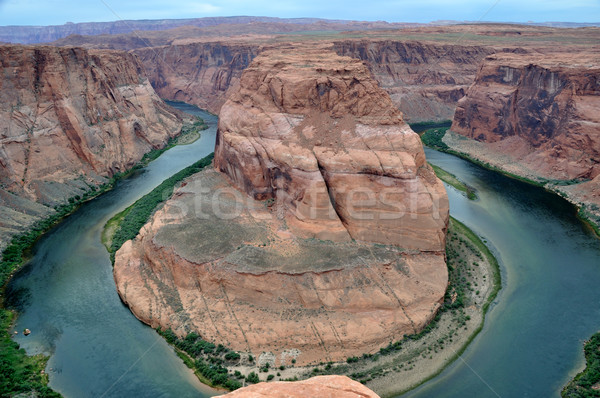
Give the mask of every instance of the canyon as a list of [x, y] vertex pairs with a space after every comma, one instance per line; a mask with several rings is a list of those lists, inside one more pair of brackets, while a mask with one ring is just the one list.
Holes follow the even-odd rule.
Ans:
[[190, 176], [133, 240], [127, 242], [116, 252], [114, 274], [120, 296], [138, 318], [154, 327], [170, 328], [181, 337], [194, 330], [206, 339], [255, 356], [259, 362], [278, 366], [315, 364], [323, 361], [341, 361], [348, 357], [374, 351], [409, 334], [417, 333], [434, 317], [444, 297], [448, 281], [444, 252], [449, 203], [442, 183], [427, 164], [419, 137], [409, 128], [385, 91], [380, 88], [362, 61], [337, 55], [329, 46], [273, 47], [256, 57], [242, 75], [237, 89], [221, 108], [213, 169]]
[[0, 45], [0, 63], [3, 72], [0, 81], [0, 232], [3, 247], [11, 236], [27, 229], [41, 219], [53, 213], [55, 207], [95, 189], [115, 173], [124, 172], [136, 164], [146, 152], [164, 146], [169, 138], [179, 133], [182, 125], [182, 115], [163, 103], [144, 74], [142, 66], [132, 54], [109, 50], [92, 50], [38, 46]]
[[[240, 351], [254, 354], [262, 364], [313, 364], [323, 360], [337, 361], [362, 352], [375, 352], [390, 341], [418, 331], [432, 319], [441, 304], [447, 283], [443, 253], [448, 205], [442, 187], [426, 163], [421, 144], [405, 122], [454, 119], [444, 141], [451, 148], [506, 171], [544, 184], [600, 217], [598, 86], [598, 29], [589, 28], [574, 30], [495, 25], [395, 29], [311, 34], [319, 25], [317, 21], [299, 35], [294, 27], [255, 21], [245, 29], [233, 21], [215, 28], [181, 27], [169, 31], [97, 36], [71, 36], [53, 43], [64, 47], [1, 46], [4, 79], [0, 81], [4, 125], [1, 156], [2, 242], [53, 212], [52, 208], [105, 182], [112, 175], [132, 167], [148, 150], [160, 147], [181, 129], [181, 115], [163, 104], [159, 97], [193, 103], [221, 115], [214, 168], [188, 179], [134, 240], [126, 243], [116, 256], [115, 278], [122, 299], [140, 319], [154, 327], [172, 328], [180, 337], [193, 330]], [[393, 204], [372, 201], [367, 192], [359, 192], [358, 206], [348, 202], [342, 187], [360, 187], [374, 193], [389, 190]], [[398, 209], [406, 210], [406, 222], [387, 222]], [[55, 40], [49, 35], [32, 39]], [[374, 332], [365, 339], [364, 329]]]

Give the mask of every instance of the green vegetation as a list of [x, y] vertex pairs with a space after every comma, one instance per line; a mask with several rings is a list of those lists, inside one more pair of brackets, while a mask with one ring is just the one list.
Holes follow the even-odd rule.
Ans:
[[429, 121], [410, 123], [409, 124], [412, 130], [418, 133], [422, 132], [426, 130], [437, 128], [449, 128], [453, 122], [450, 120], [443, 120], [441, 121]]
[[468, 185], [460, 180], [453, 174], [446, 171], [438, 166], [434, 165], [430, 163], [430, 165], [433, 169], [438, 178], [452, 186], [458, 190], [466, 194], [467, 198], [471, 200], [478, 199], [474, 188]]
[[[117, 214], [107, 222], [103, 236], [103, 243], [111, 242], [109, 251], [113, 262], [116, 251], [128, 240], [135, 238], [142, 227], [148, 220], [159, 204], [160, 204], [170, 197], [176, 184], [182, 180], [198, 172], [207, 166], [211, 164], [214, 154], [211, 154], [206, 157], [166, 179], [162, 183], [122, 212]], [[110, 231], [113, 232], [111, 237]]]
[[208, 128], [208, 127], [202, 118], [196, 117], [195, 121], [190, 124], [184, 124], [178, 136], [169, 139], [165, 147], [151, 151], [145, 154], [139, 163], [133, 168], [137, 169], [145, 166], [152, 161], [158, 158], [161, 154], [177, 145], [185, 145], [190, 144], [199, 138], [199, 132]]
[[[42, 234], [48, 231], [86, 202], [113, 188], [116, 183], [160, 156], [166, 150], [179, 143], [180, 138], [188, 143], [192, 142], [187, 136], [191, 134], [196, 134], [207, 127], [202, 119], [198, 118], [193, 124], [185, 125], [182, 129], [179, 137], [169, 140], [165, 148], [153, 150], [147, 153], [137, 165], [127, 171], [115, 173], [110, 179], [100, 186], [89, 186], [89, 190], [69, 198], [65, 203], [54, 207], [55, 212], [45, 219], [40, 221], [28, 231], [13, 237], [2, 253], [2, 258], [0, 262], [0, 287], [5, 287], [11, 277], [25, 262], [30, 254], [29, 250]], [[1, 307], [0, 312], [0, 390], [1, 396], [10, 396], [22, 393], [33, 394], [40, 397], [59, 397], [60, 395], [47, 387], [48, 377], [42, 373], [48, 358], [42, 355], [29, 357], [10, 336], [9, 331], [16, 313]], [[3, 307], [3, 291], [0, 297], [0, 303]]]
[[443, 142], [443, 138], [446, 133], [448, 129], [447, 127], [443, 128], [436, 128], [427, 130], [421, 135], [421, 139], [424, 144], [429, 147], [437, 150], [445, 152], [449, 151], [449, 147]]
[[600, 238], [600, 208], [595, 204], [584, 204], [579, 208], [578, 213], [578, 217], [588, 225], [589, 225], [596, 235], [596, 236]]
[[[232, 351], [220, 344], [216, 346], [212, 343], [205, 341], [197, 334], [193, 332], [188, 334], [184, 339], [179, 339], [171, 329], [162, 330], [160, 327], [156, 330], [170, 344], [176, 348], [177, 353], [187, 366], [195, 371], [196, 374], [202, 382], [213, 387], [221, 387], [231, 390], [239, 389], [242, 385], [237, 379], [243, 377], [239, 371], [231, 375], [229, 373], [226, 365], [233, 365], [238, 363], [241, 357], [239, 353]], [[258, 375], [252, 371], [246, 378], [246, 382], [255, 383], [259, 382]]]
[[[451, 149], [443, 142], [443, 138], [449, 128], [435, 128], [427, 130], [421, 135], [421, 139], [424, 144], [430, 148], [456, 156], [487, 169], [501, 174], [508, 177], [525, 183], [543, 188], [568, 199], [567, 195], [558, 189], [558, 187], [578, 184], [590, 180], [584, 179], [556, 180], [552, 179], [540, 178], [534, 180], [508, 172], [487, 162], [483, 162], [468, 155]], [[596, 205], [585, 205], [577, 205], [578, 209], [578, 217], [584, 222], [589, 225], [598, 237], [600, 237], [600, 212]], [[445, 181], [441, 176], [437, 176], [441, 179]]]
[[0, 395], [3, 397], [15, 396], [19, 394], [25, 394], [22, 396], [51, 397], [60, 397], [61, 395], [51, 390], [48, 386], [48, 378], [47, 374], [43, 373], [48, 358], [42, 355], [28, 356], [24, 350], [19, 348], [19, 345], [10, 337], [9, 330], [12, 325], [14, 317], [14, 313], [4, 309], [0, 309]]
[[[474, 268], [480, 266], [479, 261], [487, 260], [491, 267], [493, 288], [482, 306], [483, 315], [481, 322], [461, 347], [444, 366], [448, 365], [459, 356], [482, 329], [485, 314], [501, 288], [500, 272], [497, 260], [477, 235], [463, 224], [451, 217], [449, 225], [446, 249], [449, 283], [442, 306], [434, 318], [421, 332], [404, 336], [402, 340], [390, 343], [374, 354], [368, 353], [347, 358], [346, 363], [322, 368], [312, 369], [312, 374], [346, 374], [363, 384], [383, 376], [392, 371], [411, 370], [419, 357], [430, 357], [443, 350], [463, 329], [471, 318], [464, 310], [473, 304], [473, 297], [478, 295], [478, 285], [471, 276]], [[451, 316], [452, 322], [455, 326], [454, 330], [446, 330], [439, 328], [442, 316]], [[432, 331], [437, 329], [440, 338], [430, 339]], [[423, 346], [411, 344], [427, 336], [428, 340], [423, 341]], [[421, 384], [441, 373], [443, 367], [422, 382]], [[383, 356], [394, 356], [390, 359], [380, 361]], [[469, 257], [476, 258], [476, 261], [468, 262]]]
[[563, 398], [583, 398], [600, 397], [600, 333], [597, 333], [585, 344], [584, 349], [586, 361], [586, 368], [580, 373], [563, 389], [561, 394]]

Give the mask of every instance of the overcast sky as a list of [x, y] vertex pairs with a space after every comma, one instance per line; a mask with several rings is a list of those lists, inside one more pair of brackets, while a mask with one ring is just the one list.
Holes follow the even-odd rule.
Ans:
[[518, 22], [535, 21], [600, 22], [600, 0], [451, 0], [302, 0], [298, 1], [282, 0], [208, 0], [204, 1], [122, 0], [0, 0], [0, 25], [42, 25], [61, 24], [69, 22], [112, 21], [120, 19], [146, 19], [191, 18], [214, 16], [236, 16], [241, 15], [287, 17], [314, 17], [334, 19], [367, 20], [384, 20], [390, 22], [428, 22], [437, 20], [504, 21]]

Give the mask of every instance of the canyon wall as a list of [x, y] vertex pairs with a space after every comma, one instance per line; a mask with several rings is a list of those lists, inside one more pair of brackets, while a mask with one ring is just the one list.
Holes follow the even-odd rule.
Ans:
[[403, 122], [401, 115], [361, 61], [336, 55], [329, 45], [266, 48], [242, 74], [239, 84], [221, 108], [215, 153], [215, 167], [189, 177], [132, 241], [128, 241], [116, 252], [114, 275], [120, 297], [138, 318], [154, 327], [170, 328], [181, 337], [194, 330], [203, 338], [255, 356], [259, 362], [279, 366], [315, 364], [324, 361], [344, 361], [347, 357], [376, 351], [383, 346], [421, 330], [434, 317], [443, 299], [448, 281], [444, 250], [448, 215], [448, 201], [444, 187], [427, 164], [419, 137]]
[[242, 72], [250, 63], [259, 51], [259, 46], [250, 44], [225, 42], [210, 42], [206, 43], [197, 42], [187, 44], [135, 49], [134, 53], [139, 57], [155, 90], [162, 98], [190, 103], [217, 114], [221, 106], [225, 101], [227, 90], [238, 82]]
[[334, 49], [340, 55], [348, 56], [365, 61], [372, 73], [379, 83], [390, 95], [394, 103], [410, 122], [451, 119], [457, 102], [472, 83], [483, 58], [495, 52], [491, 46], [440, 44], [412, 41], [380, 40], [347, 40], [334, 42]]
[[2, 241], [6, 242], [6, 237], [25, 228], [38, 218], [53, 212], [52, 207], [89, 190], [117, 172], [124, 171], [133, 166], [149, 150], [163, 146], [169, 137], [176, 135], [183, 124], [177, 112], [164, 104], [154, 91], [136, 58], [131, 54], [108, 50], [90, 51], [78, 48], [35, 47], [7, 45], [0, 47], [0, 64], [2, 71], [0, 78], [0, 211], [2, 215], [0, 225]]
[[[495, 52], [492, 47], [448, 45], [386, 40], [346, 40], [334, 42], [333, 47], [338, 54], [362, 60], [366, 63], [379, 85], [389, 93], [393, 102], [410, 122], [451, 119], [457, 102], [474, 79], [479, 65], [484, 57]], [[159, 47], [141, 48], [133, 50], [143, 62], [153, 86], [164, 99], [187, 101], [217, 114], [226, 97], [226, 90], [238, 81], [243, 71], [261, 50], [262, 46], [248, 42], [215, 41], [211, 42], [196, 42]], [[114, 38], [115, 44], [119, 38]]]
[[490, 144], [490, 149], [498, 154], [507, 156], [526, 170], [516, 174], [529, 174], [534, 177], [559, 180], [592, 179], [600, 174], [600, 76], [600, 56], [592, 52], [582, 53], [559, 53], [539, 55], [500, 54], [486, 58], [467, 94], [458, 104], [451, 130], [472, 139]]

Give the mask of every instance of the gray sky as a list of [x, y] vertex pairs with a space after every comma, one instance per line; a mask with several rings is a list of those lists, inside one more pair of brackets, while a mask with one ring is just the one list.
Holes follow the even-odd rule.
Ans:
[[600, 0], [451, 0], [302, 0], [298, 1], [282, 0], [206, 0], [202, 1], [126, 0], [0, 0], [0, 25], [48, 25], [72, 22], [109, 21], [121, 19], [156, 19], [246, 15], [282, 17], [315, 17], [335, 19], [370, 20], [384, 20], [390, 22], [428, 22], [436, 20], [476, 20], [522, 22], [530, 21], [600, 22]]

